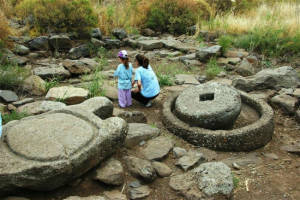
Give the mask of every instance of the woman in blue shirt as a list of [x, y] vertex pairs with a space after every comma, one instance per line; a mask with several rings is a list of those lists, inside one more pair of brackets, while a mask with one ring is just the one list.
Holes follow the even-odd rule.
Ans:
[[132, 85], [133, 87], [137, 82], [137, 89], [133, 90], [132, 93], [132, 98], [140, 102], [147, 107], [151, 107], [152, 106], [152, 102], [151, 101], [156, 98], [159, 94], [160, 92], [160, 88], [158, 80], [154, 72], [149, 64], [149, 59], [142, 55], [138, 54], [137, 56], [136, 54], [136, 63], [138, 67], [135, 73], [135, 77], [134, 81]]

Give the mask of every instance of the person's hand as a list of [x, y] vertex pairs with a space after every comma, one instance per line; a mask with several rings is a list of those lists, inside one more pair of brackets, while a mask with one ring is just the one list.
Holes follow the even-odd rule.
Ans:
[[140, 91], [138, 90], [140, 89], [136, 88], [131, 91], [134, 93], [138, 93]]

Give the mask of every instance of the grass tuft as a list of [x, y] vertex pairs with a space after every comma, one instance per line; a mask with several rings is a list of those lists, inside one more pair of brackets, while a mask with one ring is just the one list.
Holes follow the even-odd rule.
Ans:
[[25, 112], [20, 112], [12, 111], [11, 113], [7, 114], [3, 114], [2, 118], [3, 120], [3, 124], [5, 124], [11, 121], [15, 120], [19, 120], [21, 119], [29, 116], [30, 115]]
[[217, 64], [217, 60], [215, 58], [211, 58], [206, 67], [205, 73], [207, 78], [210, 80], [217, 76], [219, 73], [223, 71], [223, 69]]

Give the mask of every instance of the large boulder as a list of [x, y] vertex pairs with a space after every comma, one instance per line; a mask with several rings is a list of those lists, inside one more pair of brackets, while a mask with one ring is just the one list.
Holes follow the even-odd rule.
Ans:
[[294, 114], [296, 110], [296, 106], [298, 102], [297, 98], [284, 94], [282, 94], [280, 95], [275, 96], [271, 99], [271, 103], [275, 106], [279, 107], [287, 114]]
[[88, 92], [89, 93], [86, 89], [73, 87], [71, 86], [63, 86], [61, 87], [57, 87], [51, 88], [48, 92], [46, 96], [46, 99], [53, 100], [61, 100], [65, 102], [65, 103], [69, 105], [76, 104], [83, 102], [88, 96]]
[[49, 38], [46, 36], [39, 36], [41, 37], [37, 37], [33, 39], [28, 42], [28, 45], [31, 50], [48, 50], [49, 48]]
[[116, 28], [112, 30], [112, 35], [116, 37], [117, 39], [122, 40], [126, 38], [127, 38], [127, 34], [125, 30], [120, 28]]
[[70, 39], [67, 35], [54, 35], [49, 38], [49, 43], [52, 48], [59, 51], [67, 51], [71, 49], [72, 47], [72, 43]]
[[165, 47], [169, 49], [173, 49], [181, 51], [186, 53], [187, 52], [191, 51], [196, 50], [196, 48], [181, 42], [181, 41], [173, 39], [174, 38], [169, 38], [161, 41]]
[[233, 191], [234, 187], [233, 183], [233, 179], [230, 168], [222, 162], [211, 162], [202, 164], [198, 167], [191, 171], [180, 175], [172, 176], [169, 183], [170, 187], [174, 190], [178, 192], [182, 195], [187, 199], [199, 200], [206, 199], [210, 199], [227, 200], [231, 198]]
[[22, 56], [27, 55], [30, 53], [30, 49], [23, 45], [21, 45], [17, 44], [16, 46], [15, 44], [14, 51], [13, 49], [14, 53], [15, 53]]
[[216, 57], [221, 55], [221, 49], [222, 47], [218, 45], [215, 45], [213, 46], [200, 48], [196, 53], [196, 55], [197, 59], [201, 61], [202, 62], [204, 62], [208, 60], [213, 57]]
[[253, 75], [255, 72], [255, 70], [252, 64], [250, 62], [249, 63], [247, 59], [244, 59], [238, 66], [236, 69], [236, 72], [242, 76], [244, 76], [244, 77]]
[[78, 59], [82, 57], [89, 57], [91, 53], [91, 49], [88, 44], [84, 44], [77, 47], [73, 47], [75, 48], [70, 49], [69, 54], [70, 59]]
[[53, 64], [49, 64], [45, 66], [37, 66], [37, 67], [33, 69], [33, 74], [39, 76], [44, 79], [50, 79], [54, 77], [65, 78], [69, 77], [70, 76], [70, 72], [63, 67], [64, 66]]
[[241, 90], [247, 91], [247, 92], [255, 90], [274, 89], [278, 90], [281, 88], [295, 88], [300, 85], [300, 81], [297, 72], [292, 67], [288, 66], [284, 66], [279, 68], [273, 69], [266, 69], [259, 72], [253, 76], [245, 77], [247, 78], [240, 77], [233, 80], [233, 86]]
[[116, 48], [120, 48], [122, 46], [122, 42], [118, 39], [106, 39], [104, 40], [105, 46], [105, 48], [111, 49]]
[[100, 29], [98, 28], [93, 28], [91, 31], [91, 37], [97, 39], [101, 40], [102, 38], [102, 33]]
[[159, 49], [163, 47], [163, 45], [162, 41], [158, 40], [141, 40], [137, 42], [137, 46], [141, 47], [143, 50], [147, 50], [151, 51], [149, 50]]
[[148, 142], [146, 148], [142, 150], [142, 152], [147, 159], [150, 160], [159, 160], [163, 158], [168, 155], [168, 154], [173, 147], [174, 145], [173, 141], [169, 138], [164, 136], [160, 136]]
[[79, 75], [83, 74], [87, 74], [87, 73], [91, 72], [91, 70], [85, 63], [80, 61], [81, 60], [70, 60], [68, 59], [63, 61], [63, 66], [72, 74]]
[[15, 92], [8, 90], [0, 90], [0, 101], [4, 101], [5, 103], [9, 103], [14, 102], [19, 100], [19, 98]]
[[46, 92], [45, 81], [38, 76], [34, 75], [32, 75], [30, 76], [24, 80], [23, 87], [23, 89], [33, 95], [44, 95]]
[[26, 113], [30, 115], [35, 115], [44, 113], [49, 111], [62, 109], [63, 108], [66, 106], [65, 104], [61, 102], [45, 101], [35, 101], [37, 102], [28, 103], [17, 108], [18, 112]]
[[13, 121], [7, 124], [3, 128], [3, 137], [0, 146], [0, 194], [9, 191], [13, 191], [22, 188], [41, 191], [47, 191], [55, 189], [66, 184], [87, 172], [113, 153], [124, 143], [127, 132], [127, 124], [123, 119], [117, 118], [110, 118], [102, 120], [104, 116], [112, 116], [113, 104], [108, 99], [101, 97], [97, 97], [88, 100], [79, 105], [71, 106], [36, 116], [28, 117], [18, 121]]

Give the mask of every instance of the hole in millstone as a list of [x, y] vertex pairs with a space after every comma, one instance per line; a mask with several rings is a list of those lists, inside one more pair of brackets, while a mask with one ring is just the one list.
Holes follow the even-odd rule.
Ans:
[[214, 100], [214, 93], [207, 93], [205, 94], [201, 94], [200, 97], [200, 101], [210, 101]]

